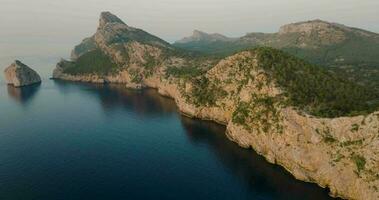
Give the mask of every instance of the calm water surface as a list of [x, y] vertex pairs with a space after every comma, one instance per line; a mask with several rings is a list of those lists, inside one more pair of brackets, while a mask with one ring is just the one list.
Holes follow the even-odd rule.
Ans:
[[251, 150], [242, 149], [227, 139], [224, 134], [225, 127], [213, 123], [190, 119], [179, 115], [172, 100], [162, 97], [154, 90], [135, 91], [126, 89], [120, 86], [107, 86], [71, 83], [44, 79], [42, 85], [19, 89], [0, 84], [0, 199], [40, 200], [69, 199], [329, 199], [327, 191], [314, 185], [297, 181], [280, 167], [269, 164]]

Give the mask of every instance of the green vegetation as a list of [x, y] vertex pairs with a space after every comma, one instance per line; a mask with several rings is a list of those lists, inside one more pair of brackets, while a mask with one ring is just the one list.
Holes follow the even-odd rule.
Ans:
[[111, 58], [104, 54], [100, 49], [97, 49], [86, 53], [81, 56], [74, 62], [70, 65], [65, 68], [64, 67], [64, 72], [69, 74], [76, 75], [88, 74], [107, 75], [116, 72], [118, 67], [117, 66], [111, 59]]
[[151, 54], [146, 53], [144, 57], [144, 58], [146, 62], [144, 65], [145, 69], [150, 70], [156, 66], [157, 66], [158, 63], [155, 57], [150, 55]]
[[118, 44], [127, 43], [131, 41], [136, 41], [143, 44], [147, 44], [149, 45], [163, 47], [165, 48], [170, 46], [170, 44], [163, 40], [140, 29], [134, 28], [122, 28], [124, 29], [119, 28], [117, 32], [112, 33], [112, 37], [106, 38], [109, 40], [106, 40], [107, 44], [109, 45], [113, 45]]
[[363, 144], [363, 140], [361, 139], [362, 140], [348, 141], [344, 142], [340, 144], [342, 147], [354, 145], [362, 145]]
[[[74, 54], [72, 55], [79, 56], [80, 56], [85, 53], [92, 50], [96, 49], [96, 44], [94, 40], [94, 37], [90, 37], [83, 40], [79, 45], [75, 46], [74, 50], [73, 51]], [[74, 59], [76, 59], [75, 57]]]
[[131, 82], [134, 83], [138, 84], [142, 82], [143, 78], [143, 77], [139, 70], [138, 70], [134, 68], [129, 68], [128, 71], [130, 75], [131, 78]]
[[379, 91], [379, 72], [377, 68], [379, 65], [379, 40], [371, 37], [364, 37], [351, 33], [345, 32], [347, 39], [341, 43], [322, 46], [318, 48], [305, 48], [287, 47], [282, 49], [282, 50], [298, 57], [306, 60], [314, 64], [323, 66], [333, 73], [342, 75], [345, 77], [362, 85], [370, 86]]
[[341, 161], [342, 158], [343, 160], [344, 156], [339, 153], [337, 153], [336, 157], [333, 161], [333, 162], [337, 162]]
[[365, 169], [366, 159], [362, 156], [358, 155], [354, 155], [350, 158], [355, 162], [358, 172], [359, 172]]
[[328, 143], [332, 143], [336, 142], [336, 139], [330, 136], [331, 135], [327, 135], [325, 136], [324, 137], [324, 142]]
[[193, 103], [197, 106], [215, 106], [217, 100], [223, 98], [227, 96], [227, 92], [225, 91], [214, 83], [210, 81], [207, 77], [203, 76], [201, 76], [201, 77], [193, 79], [192, 80], [192, 87], [193, 85], [192, 93]]
[[250, 102], [240, 102], [237, 107], [232, 116], [232, 122], [243, 126], [248, 130], [255, 130], [261, 133], [273, 132], [282, 133], [283, 129], [282, 125], [280, 124], [281, 118], [278, 108], [280, 103], [275, 97], [263, 96], [259, 96], [255, 94], [252, 94], [252, 98]]
[[378, 108], [379, 103], [377, 100], [378, 96], [369, 89], [358, 85], [332, 74], [327, 71], [281, 51], [265, 47], [253, 50], [257, 55], [260, 62], [260, 67], [268, 73], [284, 91], [291, 105], [295, 106], [313, 115], [321, 117], [335, 117], [347, 115], [356, 115], [371, 112]]
[[333, 134], [332, 136], [331, 131], [329, 127], [327, 126], [323, 128], [322, 132], [319, 132], [321, 131], [317, 128], [316, 127], [316, 132], [324, 137], [323, 138], [323, 139], [325, 143], [333, 143], [338, 141], [333, 137]]
[[[313, 34], [303, 39], [307, 45], [304, 47], [299, 47], [299, 38], [303, 37], [297, 33], [285, 34], [277, 34], [251, 33], [234, 41], [193, 41], [185, 43], [175, 43], [174, 45], [180, 48], [204, 53], [211, 55], [225, 56], [234, 54], [235, 52], [250, 48], [254, 48], [260, 46], [264, 46], [277, 48], [297, 57], [305, 60], [313, 64], [322, 66], [333, 73], [342, 75], [348, 79], [360, 83], [358, 84], [374, 87], [379, 94], [379, 71], [377, 70], [379, 66], [379, 36], [367, 36], [353, 31], [357, 31], [353, 28], [352, 31], [347, 31], [341, 30], [347, 38], [339, 43], [321, 44], [320, 39], [318, 34]], [[369, 35], [374, 34], [365, 32]], [[311, 46], [318, 47], [313, 49]]]
[[[310, 49], [290, 48], [282, 49], [289, 53], [305, 59], [315, 64], [330, 66], [335, 65], [353, 65], [358, 66], [364, 63], [365, 65], [374, 66], [378, 66], [379, 64], [378, 52], [379, 46], [379, 40], [371, 37], [364, 37], [361, 35], [355, 33], [345, 32], [346, 37], [347, 39], [340, 43], [329, 45], [322, 46], [317, 49]], [[316, 39], [309, 39], [314, 41]]]
[[359, 129], [359, 125], [357, 124], [353, 124], [351, 130], [351, 132], [357, 132]]
[[203, 41], [192, 41], [194, 42], [184, 43], [174, 43], [174, 47], [175, 46], [181, 49], [184, 49], [209, 55], [215, 55], [220, 57], [224, 57], [235, 53], [252, 47], [252, 45], [248, 44], [239, 43], [224, 41], [209, 41], [211, 42]]
[[197, 67], [168, 67], [166, 71], [166, 74], [170, 76], [172, 76], [178, 78], [182, 78], [187, 79], [199, 76], [200, 75], [205, 71]]
[[143, 63], [144, 70], [143, 73], [144, 77], [147, 78], [153, 75], [155, 67], [159, 65], [159, 63], [158, 59], [148, 53], [145, 53], [144, 57], [145, 63]]
[[245, 102], [240, 102], [237, 107], [235, 111], [233, 112], [232, 121], [234, 123], [242, 125], [247, 125], [246, 121], [249, 116], [250, 111], [250, 107], [249, 103]]

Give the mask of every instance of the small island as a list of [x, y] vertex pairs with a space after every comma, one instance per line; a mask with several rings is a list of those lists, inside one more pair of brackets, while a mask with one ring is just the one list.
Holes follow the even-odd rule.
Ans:
[[41, 82], [41, 79], [37, 72], [32, 69], [18, 60], [14, 60], [16, 61], [13, 63], [8, 67], [4, 70], [4, 73], [7, 84], [12, 85], [15, 87], [19, 87], [26, 86], [39, 83]]

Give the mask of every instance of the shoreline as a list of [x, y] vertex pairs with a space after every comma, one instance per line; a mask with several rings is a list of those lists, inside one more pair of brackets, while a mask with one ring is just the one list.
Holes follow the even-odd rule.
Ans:
[[[154, 78], [143, 81], [143, 87], [134, 88], [127, 86], [127, 83], [102, 83], [87, 81], [76, 81], [57, 78], [53, 80], [61, 80], [69, 82], [79, 82], [83, 83], [105, 85], [112, 84], [123, 85], [127, 88], [135, 90], [148, 89], [155, 89], [159, 95], [174, 100], [177, 108], [180, 114], [190, 118], [205, 121], [210, 121], [225, 126], [226, 128], [225, 134], [228, 139], [236, 143], [242, 148], [254, 150], [259, 155], [264, 157], [267, 162], [280, 166], [292, 175], [295, 179], [309, 183], [313, 183], [329, 191], [329, 196], [350, 199], [374, 199], [375, 192], [372, 192], [371, 187], [359, 178], [355, 178], [354, 170], [355, 166], [351, 166], [345, 167], [346, 163], [341, 166], [348, 169], [341, 172], [341, 167], [337, 167], [329, 166], [330, 158], [325, 157], [330, 154], [324, 149], [333, 149], [333, 147], [327, 146], [322, 142], [322, 138], [314, 139], [315, 134], [306, 128], [312, 121], [322, 121], [318, 124], [323, 124], [327, 122], [333, 125], [334, 121], [349, 121], [351, 117], [344, 117], [328, 119], [301, 116], [291, 109], [284, 110], [283, 112], [288, 114], [289, 118], [300, 118], [300, 120], [310, 120], [311, 122], [304, 122], [305, 129], [301, 131], [295, 131], [297, 136], [293, 138], [294, 130], [287, 131], [292, 135], [267, 136], [274, 133], [263, 134], [251, 133], [243, 129], [243, 127], [233, 124], [230, 118], [222, 122], [220, 112], [214, 111], [204, 113], [201, 109], [210, 110], [210, 108], [196, 108], [183, 101], [176, 84], [159, 81], [159, 79]], [[302, 137], [302, 134], [308, 134], [309, 140], [305, 142], [294, 139], [297, 137]], [[362, 120], [362, 116], [352, 117], [356, 121]], [[292, 143], [291, 145], [285, 144], [284, 146], [282, 140]], [[335, 136], [338, 140], [342, 140], [340, 136]], [[348, 176], [349, 179], [344, 180], [343, 176]], [[356, 189], [352, 189], [352, 185], [355, 185]], [[376, 115], [376, 113], [370, 115]]]

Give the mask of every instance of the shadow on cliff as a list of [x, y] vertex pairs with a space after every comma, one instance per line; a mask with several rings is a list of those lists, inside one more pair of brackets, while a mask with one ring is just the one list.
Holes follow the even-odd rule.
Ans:
[[12, 85], [7, 85], [7, 88], [8, 96], [15, 101], [25, 106], [32, 101], [32, 100], [38, 92], [40, 89], [41, 83], [37, 83], [39, 84], [35, 84], [23, 87], [15, 87]]
[[177, 109], [175, 103], [170, 99], [166, 97], [160, 96], [155, 89], [145, 89], [141, 90], [127, 89], [124, 85], [120, 84], [97, 84], [77, 83], [55, 80], [54, 83], [60, 90], [63, 93], [69, 93], [77, 91], [83, 92], [97, 98], [100, 102], [101, 106], [106, 114], [111, 114], [114, 112], [118, 112], [121, 108], [127, 111], [136, 113], [140, 117], [152, 117], [157, 116], [177, 114]]
[[259, 155], [251, 149], [244, 149], [228, 139], [225, 134], [225, 127], [212, 122], [201, 121], [192, 119], [182, 116], [181, 121], [186, 131], [187, 136], [191, 142], [197, 144], [199, 143], [206, 144], [209, 148], [224, 165], [224, 166], [228, 168], [234, 176], [236, 176], [246, 183], [247, 187], [259, 196], [266, 196], [270, 194], [268, 198], [277, 199], [306, 199], [310, 200], [333, 199], [326, 194], [329, 194], [327, 190], [319, 187], [315, 184], [307, 183], [297, 180], [280, 166], [274, 165], [267, 162], [263, 157]]

